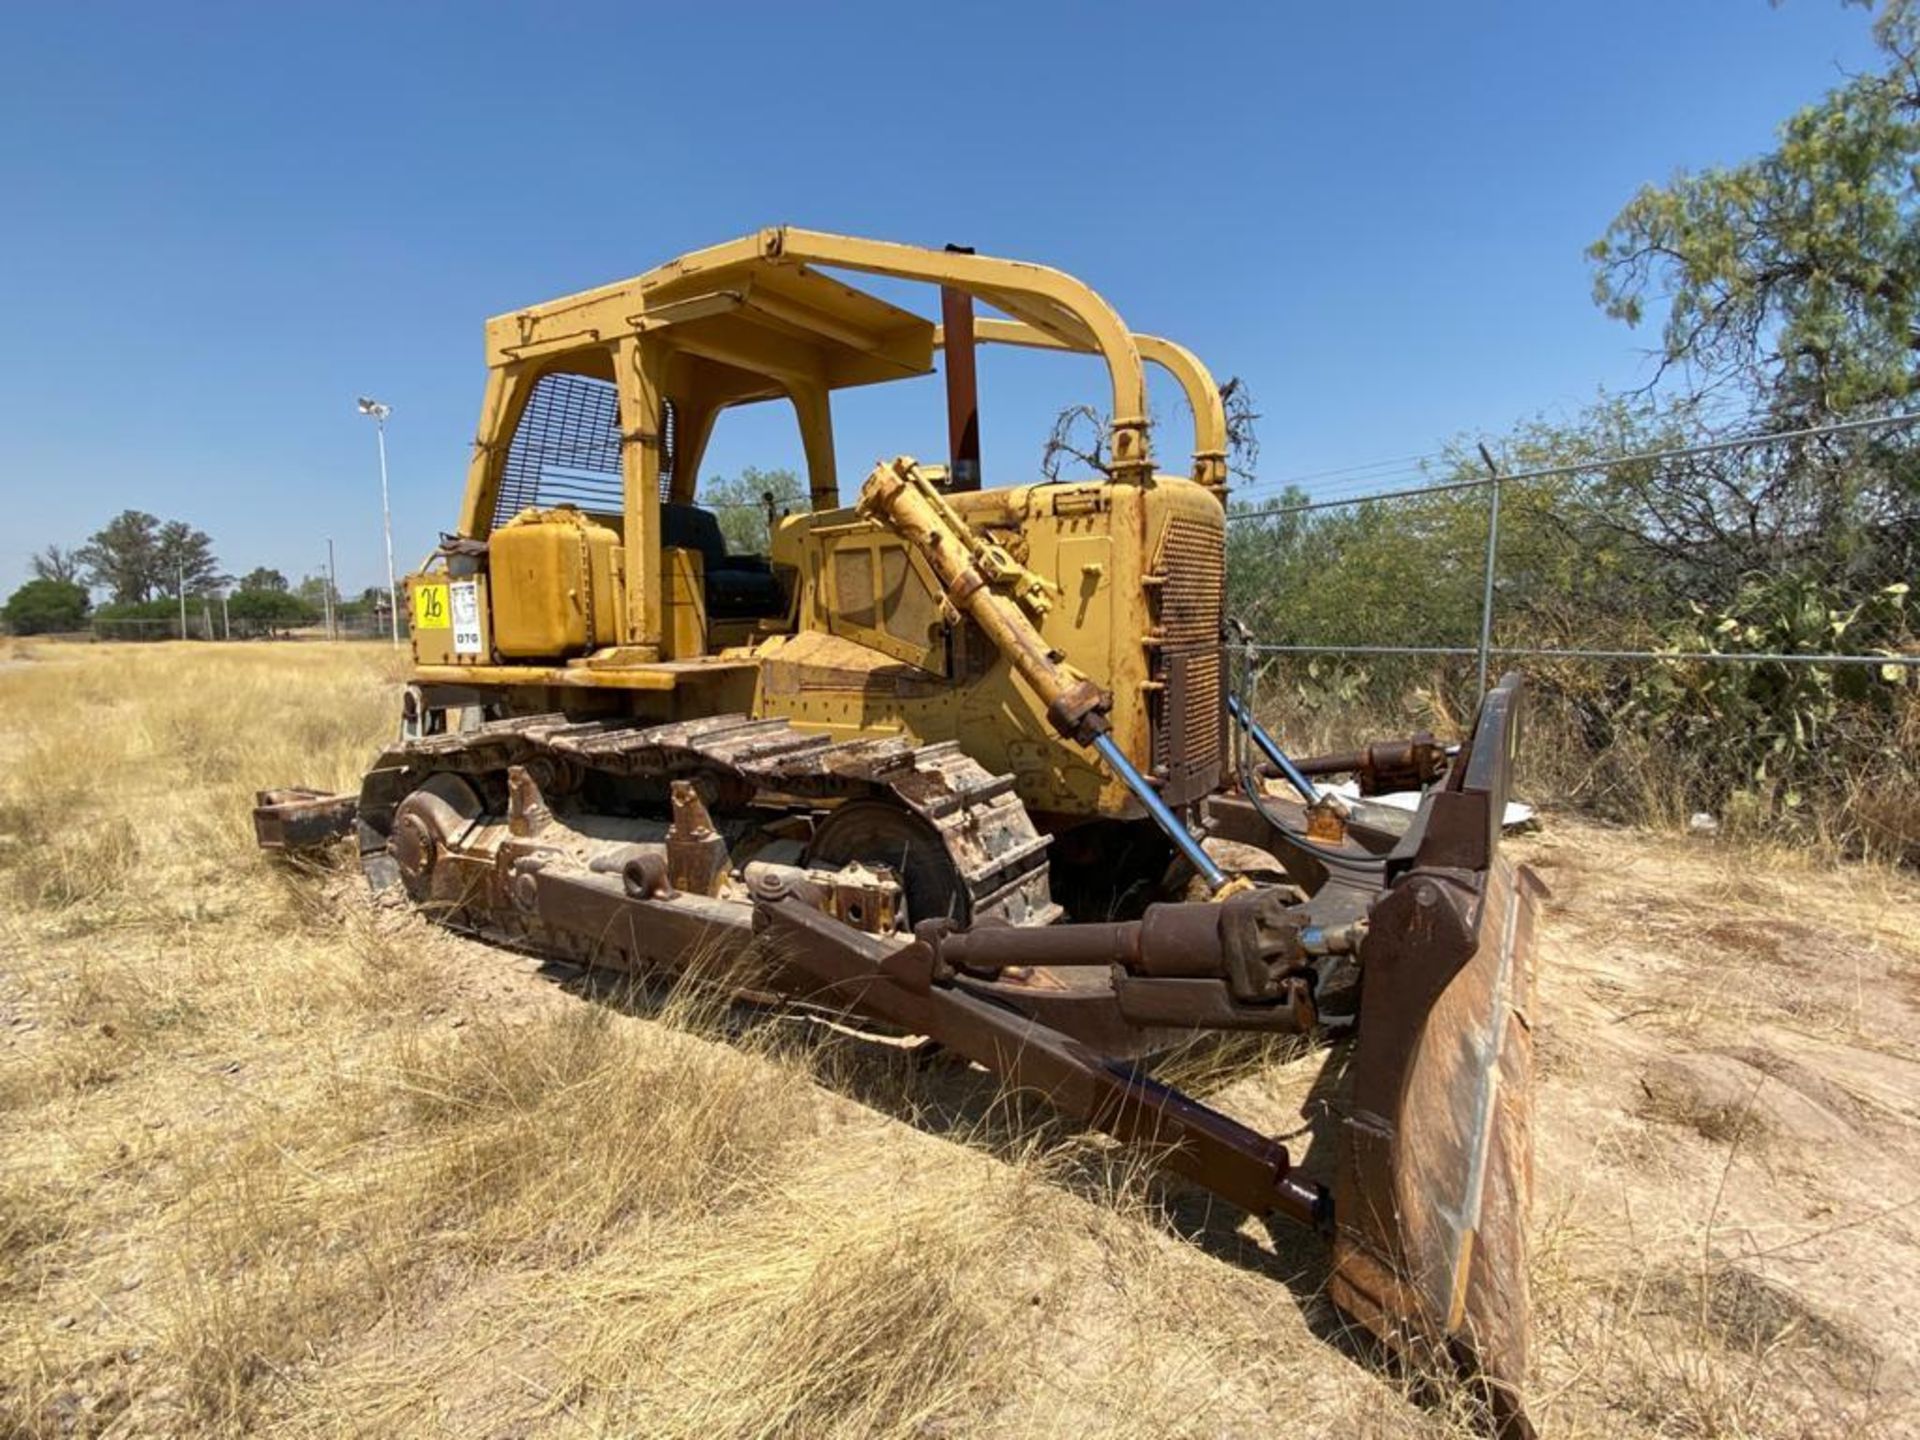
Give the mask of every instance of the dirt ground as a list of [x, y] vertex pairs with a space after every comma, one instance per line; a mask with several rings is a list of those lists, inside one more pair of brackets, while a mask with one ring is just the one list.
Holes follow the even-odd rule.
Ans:
[[[0, 1432], [19, 1435], [976, 1436], [1453, 1436], [1467, 1425], [1348, 1345], [1319, 1291], [1325, 1263], [1311, 1238], [1268, 1231], [1144, 1174], [1134, 1158], [1026, 1112], [979, 1074], [686, 996], [606, 988], [374, 908], [344, 870], [289, 872], [251, 850], [246, 811], [258, 784], [346, 785], [389, 729], [396, 672], [380, 646], [15, 647], [0, 672]], [[1903, 1436], [1920, 1422], [1920, 878], [1547, 815], [1540, 833], [1511, 842], [1551, 888], [1538, 955], [1534, 1412], [1548, 1436]], [[1270, 1048], [1217, 1055], [1194, 1081], [1243, 1118], [1291, 1131], [1323, 1056]]]

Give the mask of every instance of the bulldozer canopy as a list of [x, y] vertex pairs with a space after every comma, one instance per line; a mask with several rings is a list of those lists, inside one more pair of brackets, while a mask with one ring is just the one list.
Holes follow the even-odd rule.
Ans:
[[487, 326], [488, 363], [501, 367], [549, 354], [604, 345], [625, 335], [669, 332], [672, 348], [771, 382], [769, 393], [801, 383], [835, 389], [931, 374], [936, 330], [932, 322], [807, 265], [770, 253], [760, 238], [752, 237], [683, 257], [634, 278], [495, 317]]

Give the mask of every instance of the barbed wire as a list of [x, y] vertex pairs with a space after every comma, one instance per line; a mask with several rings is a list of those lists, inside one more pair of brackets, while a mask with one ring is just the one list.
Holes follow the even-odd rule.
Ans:
[[1443, 493], [1587, 473], [1628, 465], [1667, 462], [1821, 436], [1904, 427], [1920, 422], [1920, 410], [1897, 414], [1774, 431], [1686, 446], [1626, 453], [1426, 485], [1323, 498], [1259, 509], [1232, 511], [1226, 516], [1229, 523], [1338, 506]]

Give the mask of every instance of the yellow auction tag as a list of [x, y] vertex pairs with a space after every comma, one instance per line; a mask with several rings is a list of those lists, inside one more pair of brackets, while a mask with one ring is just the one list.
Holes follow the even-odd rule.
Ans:
[[452, 623], [447, 584], [418, 584], [413, 589], [414, 617], [414, 629], [449, 629]]

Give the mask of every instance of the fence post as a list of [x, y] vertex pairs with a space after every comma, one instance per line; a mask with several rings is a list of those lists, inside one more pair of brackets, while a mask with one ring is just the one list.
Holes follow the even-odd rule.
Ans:
[[1485, 443], [1480, 443], [1479, 452], [1491, 475], [1487, 545], [1481, 623], [1478, 650], [1478, 694], [1484, 697], [1488, 690], [1488, 676], [1494, 603], [1501, 492], [1501, 475]]

